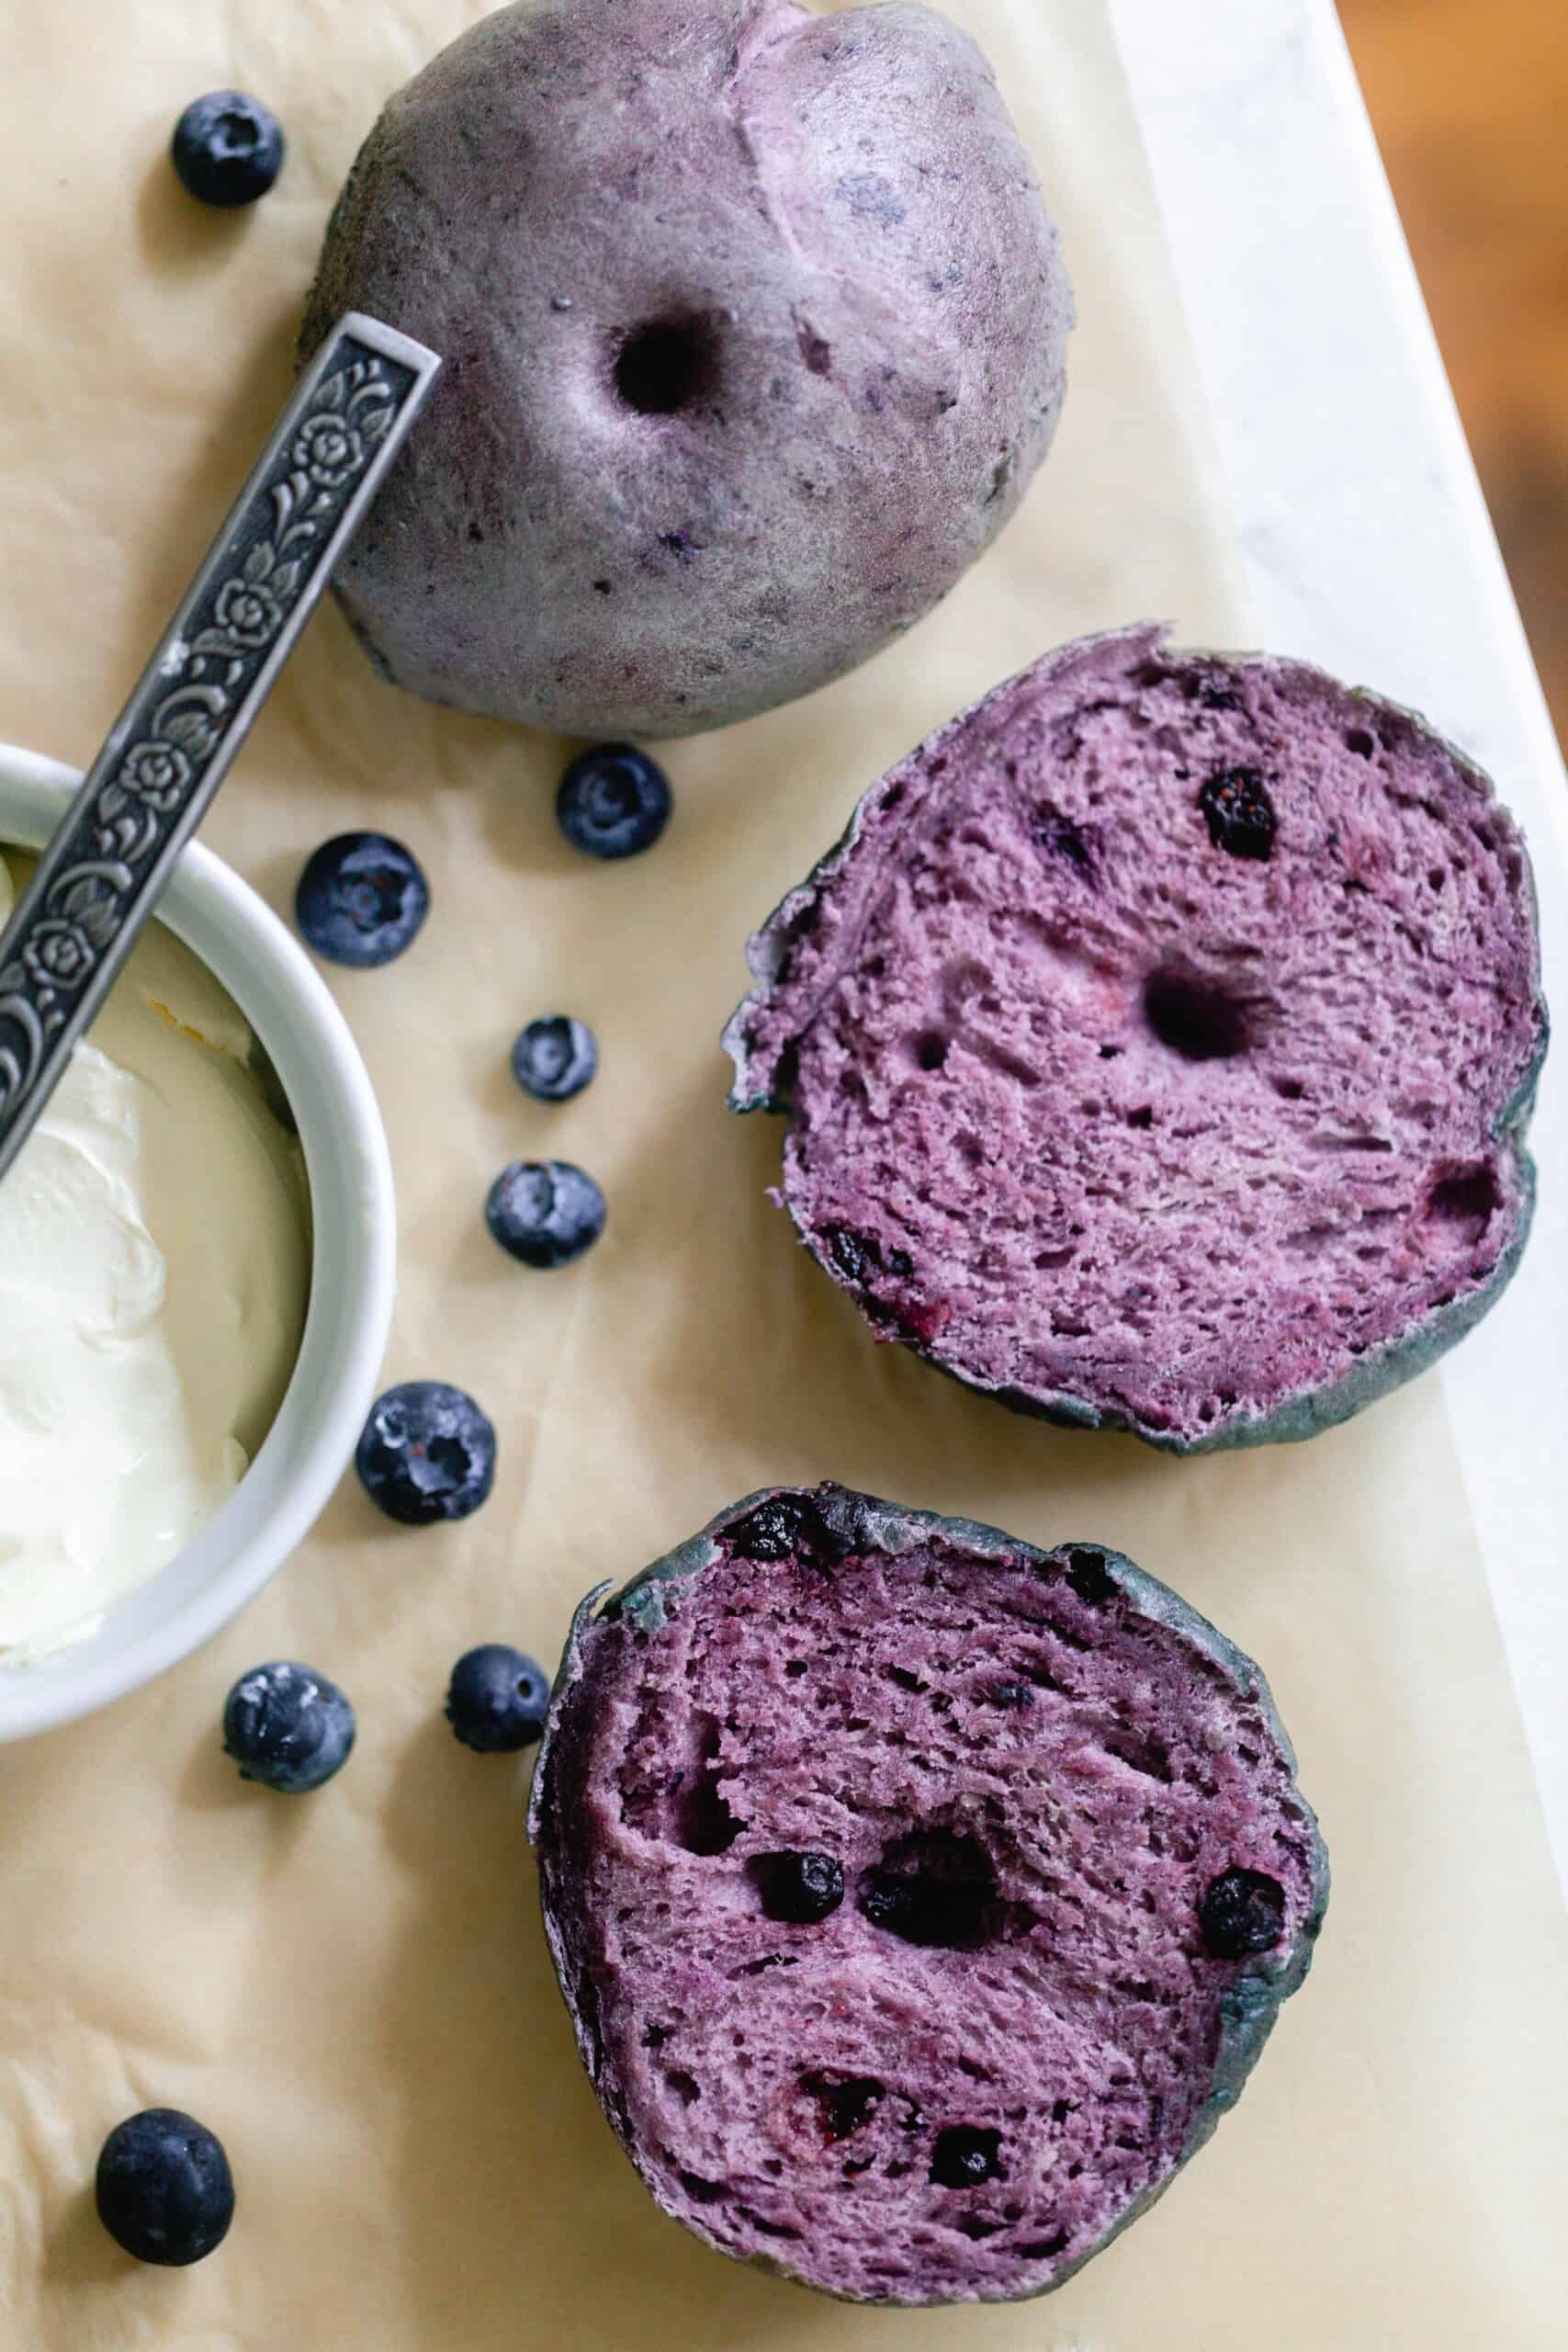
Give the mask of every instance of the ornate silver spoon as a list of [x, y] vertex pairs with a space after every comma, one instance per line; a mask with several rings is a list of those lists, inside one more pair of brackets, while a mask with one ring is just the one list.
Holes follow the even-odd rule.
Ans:
[[442, 361], [421, 344], [360, 313], [346, 314], [307, 368], [198, 572], [51, 840], [0, 939], [0, 1179], [5, 1175], [157, 902], [183, 848], [200, 821], [427, 394]]

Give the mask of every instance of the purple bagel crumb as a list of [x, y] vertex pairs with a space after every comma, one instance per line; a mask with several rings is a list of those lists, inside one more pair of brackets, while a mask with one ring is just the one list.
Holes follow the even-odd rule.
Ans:
[[1312, 1431], [1427, 1363], [1479, 1317], [1514, 1269], [1529, 1227], [1533, 1174], [1520, 1137], [1546, 1036], [1531, 882], [1522, 838], [1483, 775], [1413, 716], [1295, 662], [1177, 655], [1148, 628], [1070, 646], [1009, 682], [903, 761], [863, 802], [845, 842], [751, 943], [761, 986], [730, 1023], [736, 1107], [788, 1111], [782, 1197], [812, 1250], [885, 1338], [906, 1340], [970, 1383], [1055, 1418], [1124, 1428], [1177, 1449]]
[[[784, 1557], [746, 1549], [759, 1498], [750, 1498], [573, 1629], [536, 1782], [533, 1815], [547, 1931], [585, 2060], [609, 2118], [660, 2206], [714, 2245], [843, 2297], [905, 2303], [1012, 2299], [1054, 2288], [1157, 2194], [1234, 2100], [1280, 2002], [1303, 1979], [1326, 1898], [1326, 1860], [1258, 1672], [1163, 1586], [1098, 1546], [1041, 1554], [995, 1532], [823, 1487], [807, 1498], [807, 1541]], [[1218, 1957], [1205, 1941], [1205, 1897], [1227, 1871], [1279, 1890], [1278, 1936]], [[834, 1857], [845, 1894], [825, 1917], [794, 1923], [770, 1912], [769, 1878], [784, 1852]]]

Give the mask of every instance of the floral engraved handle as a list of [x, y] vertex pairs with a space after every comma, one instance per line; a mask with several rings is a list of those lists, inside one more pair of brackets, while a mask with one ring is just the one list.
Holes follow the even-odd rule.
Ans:
[[441, 363], [425, 346], [358, 313], [343, 318], [310, 366], [193, 584], [56, 832], [0, 940], [0, 1176], [40, 1111], [215, 792], [426, 395]]

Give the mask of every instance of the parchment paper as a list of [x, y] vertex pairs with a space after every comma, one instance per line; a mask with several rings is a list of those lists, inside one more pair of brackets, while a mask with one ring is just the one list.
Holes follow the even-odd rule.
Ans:
[[[654, 855], [595, 869], [559, 844], [548, 803], [561, 747], [426, 709], [372, 680], [334, 611], [317, 622], [208, 832], [280, 907], [308, 849], [340, 827], [375, 822], [408, 837], [433, 873], [436, 911], [406, 961], [340, 986], [386, 1105], [401, 1192], [402, 1297], [389, 1376], [442, 1375], [473, 1388], [502, 1431], [494, 1498], [462, 1529], [399, 1533], [348, 1483], [313, 1542], [229, 1634], [136, 1699], [0, 1759], [0, 2340], [28, 2352], [423, 2352], [551, 2345], [565, 2352], [854, 2352], [881, 2345], [1086, 2352], [1546, 2352], [1564, 2340], [1568, 1978], [1562, 1921], [1438, 1386], [1428, 1380], [1313, 1446], [1190, 1464], [1016, 1421], [868, 1339], [765, 1201], [779, 1130], [727, 1116], [716, 1031], [742, 987], [741, 937], [835, 831], [856, 791], [941, 716], [1052, 640], [1148, 612], [1194, 639], [1247, 641], [1158, 227], [1100, 0], [953, 0], [989, 47], [1062, 218], [1083, 310], [1060, 446], [1005, 543], [897, 651], [809, 703], [671, 753], [679, 815]], [[460, 1752], [438, 1717], [449, 1660], [475, 1639], [513, 1638], [553, 1660], [572, 1600], [592, 1579], [628, 1571], [761, 1480], [826, 1476], [1053, 1539], [1103, 1537], [1173, 1581], [1267, 1665], [1334, 1853], [1337, 1887], [1317, 1966], [1218, 2140], [1136, 2230], [1046, 2305], [918, 2314], [852, 2312], [724, 2263], [658, 2216], [613, 2144], [579, 2069], [545, 1956], [519, 1812], [526, 1770]], [[0, 732], [77, 761], [90, 752], [284, 394], [291, 329], [331, 195], [382, 97], [478, 10], [460, 0], [212, 6], [206, 0], [17, 0], [6, 22], [0, 179], [7, 389], [0, 478]], [[98, 2231], [88, 2184], [107, 2128], [150, 2102], [188, 2107], [226, 2139], [241, 2200], [230, 2242], [191, 2272], [138, 2270]], [[279, 1653], [318, 1661], [358, 1701], [360, 1747], [329, 1791], [292, 1804], [241, 1785], [217, 1751], [217, 1712], [235, 1672]], [[202, 213], [176, 190], [162, 150], [189, 96], [231, 83], [274, 102], [293, 141], [285, 181], [252, 217]], [[609, 1189], [609, 1235], [575, 1271], [535, 1276], [503, 1260], [481, 1229], [483, 1191], [507, 1158], [545, 1150], [583, 1160]], [[523, 1019], [560, 1008], [594, 1023], [604, 1057], [596, 1086], [561, 1111], [526, 1104], [504, 1059]]]

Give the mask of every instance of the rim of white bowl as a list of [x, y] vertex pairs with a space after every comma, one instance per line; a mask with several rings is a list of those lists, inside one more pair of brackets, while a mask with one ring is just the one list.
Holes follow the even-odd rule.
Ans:
[[[0, 1742], [51, 1729], [93, 1712], [143, 1684], [203, 1644], [254, 1598], [298, 1548], [338, 1485], [356, 1444], [381, 1372], [395, 1296], [396, 1212], [389, 1151], [378, 1106], [357, 1045], [324, 981], [283, 923], [233, 870], [197, 842], [185, 851], [159, 910], [159, 919], [199, 957], [234, 999], [274, 1063], [295, 1115], [304, 1153], [313, 1223], [310, 1295], [299, 1356], [274, 1424], [234, 1494], [197, 1538], [159, 1574], [116, 1600], [95, 1634], [29, 1665], [0, 1668]], [[75, 769], [0, 742], [0, 840], [40, 847], [81, 779]]]

